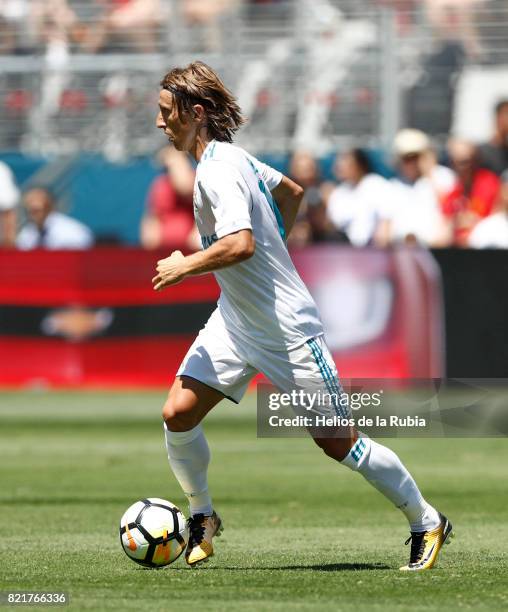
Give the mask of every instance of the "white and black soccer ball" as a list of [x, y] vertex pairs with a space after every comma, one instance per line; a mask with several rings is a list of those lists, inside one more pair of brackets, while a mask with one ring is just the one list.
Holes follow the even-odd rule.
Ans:
[[147, 498], [136, 502], [127, 509], [120, 521], [120, 538], [123, 549], [129, 558], [142, 566], [155, 568], [165, 566], [175, 561], [185, 549], [187, 541], [187, 531], [185, 518], [179, 508], [167, 500], [156, 498]]

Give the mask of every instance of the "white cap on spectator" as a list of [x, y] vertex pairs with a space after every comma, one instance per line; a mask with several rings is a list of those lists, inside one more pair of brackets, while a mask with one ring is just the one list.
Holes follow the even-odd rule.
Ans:
[[394, 140], [394, 147], [395, 153], [399, 156], [422, 153], [430, 148], [430, 141], [427, 135], [422, 131], [415, 129], [404, 129], [398, 132]]

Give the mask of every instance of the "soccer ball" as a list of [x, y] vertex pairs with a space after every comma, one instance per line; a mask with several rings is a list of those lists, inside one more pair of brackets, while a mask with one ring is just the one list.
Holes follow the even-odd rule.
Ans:
[[186, 547], [187, 533], [185, 518], [180, 509], [170, 502], [160, 498], [147, 498], [136, 502], [127, 509], [120, 521], [120, 538], [123, 549], [129, 558], [141, 565], [154, 568], [169, 565], [177, 559]]

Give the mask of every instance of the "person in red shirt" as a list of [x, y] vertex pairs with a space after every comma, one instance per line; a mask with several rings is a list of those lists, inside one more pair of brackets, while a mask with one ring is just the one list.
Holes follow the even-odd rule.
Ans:
[[170, 250], [181, 249], [196, 251], [199, 247], [199, 240], [196, 234], [194, 222], [193, 205], [194, 170], [187, 156], [170, 146], [164, 149], [161, 154], [162, 161], [166, 169], [165, 173], [154, 179], [148, 194], [146, 206], [146, 212], [141, 223], [140, 241], [143, 247], [149, 249], [166, 248]]
[[477, 151], [475, 146], [469, 142], [453, 138], [448, 145], [450, 160], [457, 175], [457, 182], [455, 186], [444, 198], [442, 202], [442, 211], [447, 221], [450, 245], [456, 246], [467, 247], [469, 236], [472, 230], [479, 221], [491, 214], [499, 192], [501, 184], [497, 175], [490, 171], [479, 167]]

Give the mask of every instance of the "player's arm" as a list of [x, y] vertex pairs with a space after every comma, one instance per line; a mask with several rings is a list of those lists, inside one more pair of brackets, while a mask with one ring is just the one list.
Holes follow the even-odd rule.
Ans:
[[234, 265], [250, 258], [255, 252], [255, 240], [251, 230], [245, 229], [227, 235], [221, 238], [207, 249], [185, 256], [179, 251], [175, 251], [167, 258], [159, 261], [156, 268], [157, 274], [152, 280], [155, 290], [159, 291], [167, 287], [178, 283], [188, 276], [204, 274]]
[[296, 183], [284, 175], [281, 181], [271, 192], [281, 214], [284, 223], [284, 227], [287, 237], [294, 225], [297, 215], [304, 193], [304, 189]]

